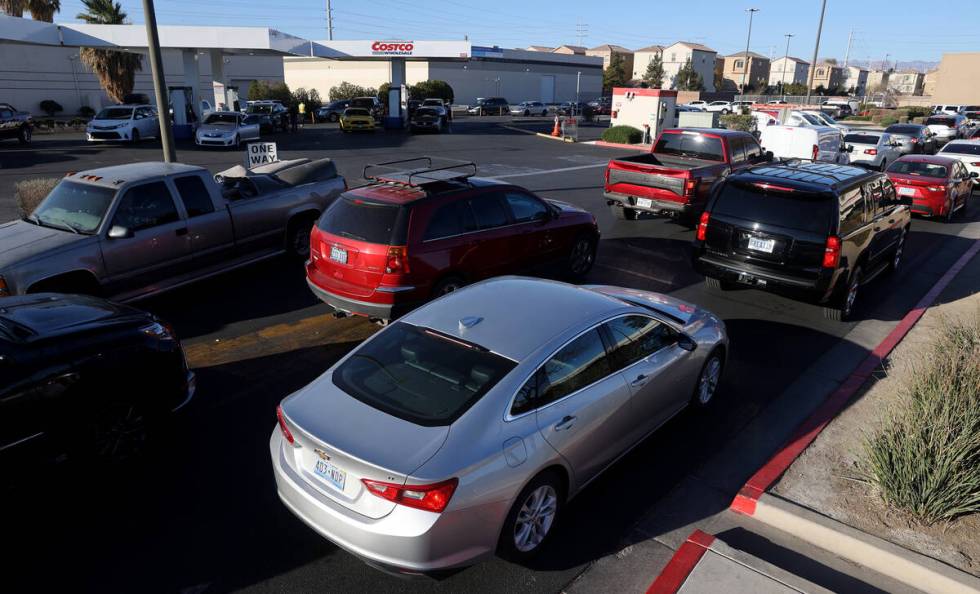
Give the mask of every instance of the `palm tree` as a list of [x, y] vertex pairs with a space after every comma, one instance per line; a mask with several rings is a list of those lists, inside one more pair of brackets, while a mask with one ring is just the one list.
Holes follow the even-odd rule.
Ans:
[[[102, 86], [113, 100], [121, 103], [126, 95], [132, 92], [136, 72], [142, 70], [142, 54], [114, 50], [91, 48], [81, 48], [80, 53], [80, 60], [97, 75]], [[75, 17], [89, 24], [124, 24], [127, 16], [119, 3], [112, 0], [81, 0], [87, 12], [80, 13]]]
[[27, 4], [27, 8], [30, 12], [33, 20], [52, 23], [54, 14], [60, 11], [60, 0], [28, 0]]
[[17, 17], [23, 17], [24, 12], [27, 7], [27, 0], [0, 0], [0, 10], [8, 16]]

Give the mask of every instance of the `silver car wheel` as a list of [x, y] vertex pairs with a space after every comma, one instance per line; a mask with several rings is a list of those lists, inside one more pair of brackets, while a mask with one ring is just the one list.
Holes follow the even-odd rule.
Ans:
[[553, 486], [545, 484], [539, 487], [530, 493], [522, 505], [515, 521], [514, 530], [514, 543], [517, 550], [524, 553], [529, 552], [538, 547], [548, 534], [555, 518], [557, 510], [557, 494]]
[[721, 367], [721, 363], [717, 356], [713, 356], [705, 367], [699, 382], [698, 391], [698, 400], [701, 405], [707, 405], [713, 397], [720, 379]]

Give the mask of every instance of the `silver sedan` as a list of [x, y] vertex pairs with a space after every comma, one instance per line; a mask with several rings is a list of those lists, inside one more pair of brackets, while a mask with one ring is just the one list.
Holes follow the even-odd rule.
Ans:
[[227, 112], [213, 112], [207, 115], [196, 131], [195, 136], [195, 143], [200, 146], [238, 147], [242, 141], [255, 140], [260, 139], [260, 116], [225, 111]]
[[723, 322], [706, 310], [661, 294], [604, 286], [578, 287], [558, 282], [503, 276], [449, 294], [405, 316], [360, 345], [312, 383], [283, 400], [277, 411], [279, 424], [271, 436], [270, 449], [280, 499], [298, 517], [323, 536], [374, 565], [408, 574], [468, 565], [495, 552], [520, 562], [540, 551], [566, 503], [611, 464], [688, 405], [703, 407], [711, 404], [726, 361], [728, 340]]

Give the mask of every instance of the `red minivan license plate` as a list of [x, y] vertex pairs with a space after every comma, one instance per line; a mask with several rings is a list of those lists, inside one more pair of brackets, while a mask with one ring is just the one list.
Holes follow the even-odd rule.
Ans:
[[335, 246], [331, 246], [329, 258], [340, 263], [347, 264], [348, 260], [348, 254], [346, 250], [342, 248]]

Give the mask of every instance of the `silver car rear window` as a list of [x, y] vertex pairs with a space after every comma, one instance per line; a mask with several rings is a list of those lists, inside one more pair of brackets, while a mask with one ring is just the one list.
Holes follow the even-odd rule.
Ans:
[[515, 362], [474, 345], [440, 333], [399, 321], [356, 351], [333, 372], [332, 378], [335, 385], [359, 401], [391, 415], [422, 426], [449, 426], [516, 366]]

